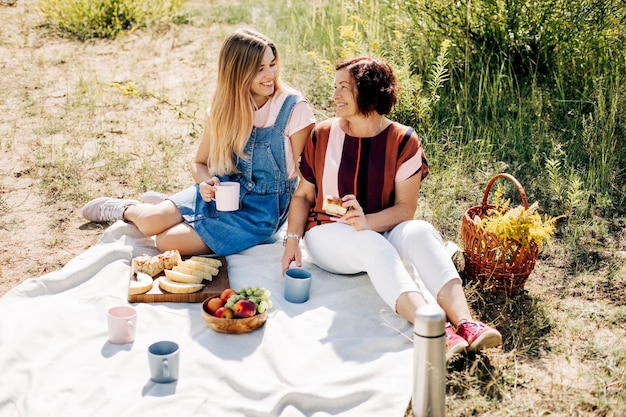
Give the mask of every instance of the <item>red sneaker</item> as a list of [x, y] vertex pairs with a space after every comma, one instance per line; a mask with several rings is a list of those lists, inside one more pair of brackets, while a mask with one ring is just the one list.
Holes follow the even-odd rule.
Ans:
[[453, 329], [450, 323], [446, 323], [445, 327], [446, 339], [446, 358], [449, 359], [455, 355], [465, 350], [468, 346], [467, 341], [457, 334]]
[[486, 325], [479, 321], [462, 321], [457, 327], [457, 334], [468, 342], [470, 350], [480, 350], [485, 348], [494, 347], [502, 344], [502, 337], [499, 331]]

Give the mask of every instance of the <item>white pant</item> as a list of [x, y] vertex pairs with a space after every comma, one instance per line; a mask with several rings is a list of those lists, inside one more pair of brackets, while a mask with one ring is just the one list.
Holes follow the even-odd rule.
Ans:
[[[455, 266], [447, 252], [440, 235], [430, 223], [422, 220], [412, 220], [401, 223], [391, 230], [383, 234], [368, 230], [357, 231], [350, 225], [342, 223], [334, 223], [317, 226], [306, 232], [304, 242], [308, 254], [319, 267], [336, 274], [351, 274], [366, 272], [379, 295], [394, 311], [398, 297], [404, 292], [419, 291], [427, 301], [434, 302], [438, 293], [448, 281], [460, 278]], [[413, 266], [421, 282], [416, 283], [406, 268]]]

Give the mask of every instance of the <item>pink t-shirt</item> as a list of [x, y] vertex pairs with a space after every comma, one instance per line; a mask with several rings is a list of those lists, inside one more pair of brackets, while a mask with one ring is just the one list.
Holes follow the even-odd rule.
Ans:
[[[296, 174], [296, 170], [290, 138], [291, 135], [316, 122], [314, 115], [307, 101], [300, 101], [295, 106], [287, 124], [285, 130], [285, 146], [287, 169], [289, 178], [293, 178]], [[259, 128], [273, 126], [284, 102], [289, 94], [300, 94], [296, 91], [288, 90], [276, 94], [266, 103], [259, 109], [255, 111], [254, 118], [254, 126]]]

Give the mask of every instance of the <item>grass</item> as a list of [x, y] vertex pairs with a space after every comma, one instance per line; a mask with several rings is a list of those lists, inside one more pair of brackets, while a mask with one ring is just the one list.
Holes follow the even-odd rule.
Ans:
[[[449, 2], [431, 2], [429, 7], [449, 13], [449, 23], [422, 18], [427, 2], [402, 2], [390, 0], [289, 2], [285, 0], [248, 2], [187, 1], [169, 23], [143, 27], [113, 38], [83, 41], [57, 37], [29, 0], [18, 20], [0, 38], [1, 46], [12, 49], [23, 65], [1, 66], [0, 98], [12, 107], [0, 125], [0, 150], [19, 155], [19, 179], [30, 178], [37, 187], [37, 196], [69, 217], [88, 199], [104, 194], [134, 197], [147, 190], [174, 192], [190, 183], [189, 169], [214, 80], [214, 57], [221, 39], [235, 26], [252, 25], [272, 36], [283, 56], [286, 78], [309, 98], [320, 120], [332, 115], [332, 64], [340, 56], [360, 52], [383, 56], [392, 62], [402, 82], [404, 96], [393, 116], [416, 127], [423, 139], [432, 174], [423, 184], [418, 215], [433, 222], [446, 238], [459, 242], [460, 218], [466, 209], [481, 202], [486, 183], [496, 172], [511, 172], [523, 183], [530, 202], [539, 201], [541, 209], [552, 215], [566, 214], [552, 246], [545, 248], [523, 292], [515, 295], [491, 294], [468, 279], [465, 292], [476, 317], [497, 326], [505, 336], [503, 348], [459, 358], [449, 364], [446, 403], [449, 416], [618, 416], [626, 414], [626, 292], [625, 193], [624, 184], [624, 73], [623, 10], [612, 1], [604, 2], [607, 14], [603, 18], [596, 9], [589, 21], [578, 21], [578, 6], [598, 6], [582, 0], [570, 6], [581, 28], [570, 31], [581, 50], [593, 52], [594, 60], [571, 55], [561, 33], [542, 32], [546, 45], [528, 43], [536, 57], [553, 59], [534, 67], [520, 38], [511, 44], [501, 38], [505, 11], [496, 12], [497, 21], [483, 22], [489, 33], [479, 33], [482, 44], [472, 43], [462, 35], [476, 30], [469, 2], [459, 2], [465, 9], [446, 9]], [[67, 245], [67, 219], [62, 216], [51, 224], [52, 234], [43, 245], [60, 250]], [[14, 203], [0, 193], [0, 230], [20, 231], [20, 222], [11, 214]], [[516, 33], [529, 34], [534, 26], [515, 20]], [[554, 23], [557, 15], [528, 13]], [[556, 1], [553, 8], [561, 11], [569, 2]], [[0, 272], [6, 275], [8, 260], [1, 259]], [[35, 47], [43, 43], [57, 47], [51, 51]], [[37, 265], [28, 266], [33, 275], [41, 273]], [[517, 191], [509, 188], [509, 195], [515, 200]], [[457, 22], [457, 27], [440, 26]]]

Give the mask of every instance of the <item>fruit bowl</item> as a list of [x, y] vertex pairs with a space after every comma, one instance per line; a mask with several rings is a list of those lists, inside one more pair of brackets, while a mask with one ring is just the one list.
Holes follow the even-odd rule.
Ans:
[[247, 318], [219, 318], [209, 313], [207, 309], [207, 304], [211, 298], [216, 298], [212, 297], [205, 300], [202, 304], [202, 316], [207, 326], [217, 332], [233, 334], [238, 334], [250, 332], [262, 326], [267, 319], [267, 310], [263, 312]]

